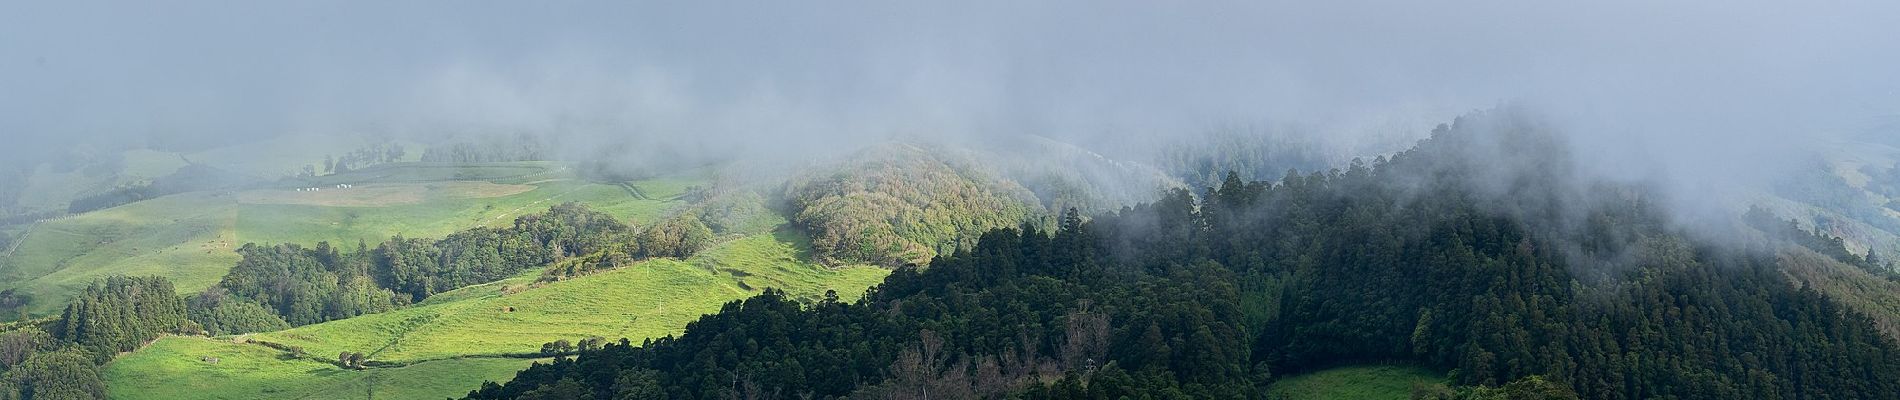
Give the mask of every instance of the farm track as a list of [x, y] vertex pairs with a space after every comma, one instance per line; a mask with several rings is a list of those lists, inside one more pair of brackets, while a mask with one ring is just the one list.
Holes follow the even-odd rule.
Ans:
[[29, 224], [19, 237], [15, 238], [8, 248], [4, 257], [10, 258], [22, 243], [30, 236], [34, 229], [40, 223], [37, 221]]

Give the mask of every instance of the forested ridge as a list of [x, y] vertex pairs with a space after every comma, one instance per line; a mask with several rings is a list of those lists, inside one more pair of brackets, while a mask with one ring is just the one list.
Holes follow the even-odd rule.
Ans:
[[1071, 211], [1053, 233], [1030, 227], [989, 231], [972, 248], [936, 258], [926, 267], [903, 267], [858, 302], [799, 304], [774, 291], [733, 304], [688, 326], [684, 334], [635, 344], [624, 341], [522, 371], [511, 383], [486, 385], [469, 398], [1251, 398], [1280, 376], [1351, 363], [1402, 361], [1448, 372], [1455, 387], [1421, 387], [1415, 395], [1428, 398], [1701, 398], [1900, 398], [1900, 348], [1863, 314], [1790, 279], [1776, 263], [1785, 242], [1715, 243], [1672, 227], [1643, 189], [1583, 181], [1571, 171], [1562, 144], [1543, 128], [1506, 111], [1462, 117], [1407, 152], [1334, 171], [1288, 175], [1276, 182], [1245, 182], [1233, 174], [1200, 196], [1179, 189], [1154, 202], [1086, 219]]
[[958, 159], [940, 155], [912, 145], [892, 143], [873, 147], [850, 156], [840, 165], [824, 167], [790, 180], [783, 191], [792, 221], [811, 234], [816, 258], [824, 263], [867, 263], [891, 267], [928, 262], [932, 257], [973, 246], [977, 236], [992, 228], [1014, 226], [1030, 216], [1036, 204], [1033, 194], [1016, 183], [978, 170], [971, 165], [960, 165]]

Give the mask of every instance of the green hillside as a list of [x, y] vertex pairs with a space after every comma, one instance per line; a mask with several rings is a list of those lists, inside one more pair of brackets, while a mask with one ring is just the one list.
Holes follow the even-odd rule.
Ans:
[[701, 315], [716, 312], [722, 304], [754, 295], [769, 287], [783, 289], [792, 295], [817, 300], [827, 290], [835, 290], [844, 299], [853, 299], [881, 280], [889, 271], [864, 265], [833, 269], [804, 261], [805, 241], [793, 232], [783, 230], [776, 234], [753, 235], [721, 244], [686, 260], [653, 259], [620, 269], [556, 282], [534, 283], [539, 271], [507, 280], [443, 293], [416, 307], [255, 335], [254, 340], [301, 347], [311, 354], [333, 354], [346, 351], [367, 353], [371, 360], [402, 363], [475, 354], [520, 354], [537, 352], [541, 344], [559, 339], [576, 340], [589, 336], [640, 339], [676, 334]]
[[922, 265], [935, 256], [972, 246], [982, 232], [996, 228], [1016, 226], [1042, 209], [1034, 194], [1013, 181], [999, 177], [954, 152], [929, 150], [908, 144], [889, 144], [862, 150], [836, 165], [816, 169], [791, 180], [784, 189], [794, 222], [812, 234], [817, 259], [828, 262], [860, 262], [894, 267], [909, 264]]
[[534, 360], [510, 358], [475, 358], [432, 361], [395, 368], [373, 368], [359, 371], [343, 369], [334, 365], [309, 359], [284, 357], [282, 352], [267, 347], [199, 337], [165, 337], [140, 350], [123, 356], [108, 365], [103, 374], [109, 384], [109, 399], [334, 399], [365, 398], [418, 399], [459, 396], [477, 387], [482, 381], [507, 379]]
[[21, 188], [18, 203], [22, 211], [35, 212], [65, 210], [71, 201], [77, 198], [108, 191], [117, 187], [168, 175], [186, 165], [185, 160], [175, 153], [143, 149], [135, 149], [101, 156], [83, 165], [69, 165], [70, 171], [45, 164], [34, 167]]
[[[411, 308], [273, 332], [243, 336], [243, 340], [300, 347], [306, 354], [300, 358], [258, 343], [238, 343], [225, 339], [170, 337], [123, 356], [108, 366], [105, 376], [114, 398], [350, 398], [367, 393], [371, 380], [376, 381], [378, 398], [423, 398], [461, 395], [485, 380], [504, 381], [529, 363], [527, 359], [548, 341], [596, 336], [637, 340], [681, 333], [687, 323], [719, 310], [725, 302], [751, 297], [767, 288], [780, 288], [796, 298], [817, 301], [830, 289], [846, 301], [855, 300], [890, 271], [870, 266], [826, 267], [809, 262], [809, 241], [793, 230], [781, 229], [773, 233], [735, 238], [685, 260], [653, 259], [625, 268], [553, 282], [537, 283], [538, 269], [514, 278], [439, 294]], [[325, 361], [329, 355], [347, 351], [366, 353], [375, 364], [396, 366], [349, 372]], [[216, 364], [203, 361], [206, 356], [220, 358]]]
[[192, 193], [165, 197], [37, 224], [27, 231], [14, 252], [0, 259], [0, 286], [33, 297], [25, 311], [35, 315], [48, 315], [63, 307], [73, 293], [95, 279], [110, 275], [159, 275], [171, 278], [181, 290], [196, 291], [214, 284], [239, 258], [234, 252], [236, 236], [236, 203], [232, 196], [213, 193]]
[[[330, 190], [300, 193], [295, 187], [178, 194], [40, 223], [25, 232], [13, 254], [0, 253], [0, 289], [14, 289], [34, 299], [25, 310], [32, 315], [48, 315], [63, 307], [71, 293], [96, 278], [114, 274], [161, 275], [172, 279], [181, 291], [198, 291], [215, 283], [239, 259], [234, 250], [246, 242], [312, 244], [323, 240], [349, 247], [359, 240], [375, 243], [397, 234], [409, 237], [438, 237], [473, 227], [507, 225], [517, 216], [540, 212], [561, 202], [578, 201], [637, 225], [656, 218], [684, 203], [678, 197], [695, 178], [657, 179], [614, 185], [572, 180], [556, 165], [545, 163], [493, 163], [452, 168], [442, 164], [405, 166], [401, 164], [321, 178]], [[337, 189], [332, 181], [354, 182], [350, 189]], [[488, 180], [458, 180], [455, 171], [463, 171], [459, 177]]]

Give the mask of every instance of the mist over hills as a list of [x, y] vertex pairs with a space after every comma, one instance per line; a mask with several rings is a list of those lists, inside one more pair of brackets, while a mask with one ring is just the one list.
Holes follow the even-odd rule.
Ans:
[[1900, 2], [1864, 0], [1791, 2], [1225, 1], [1162, 4], [1136, 1], [712, 3], [240, 3], [192, 0], [151, 4], [82, 0], [0, 5], [0, 399], [175, 398], [721, 398], [1816, 399], [1900, 397], [1900, 75]]

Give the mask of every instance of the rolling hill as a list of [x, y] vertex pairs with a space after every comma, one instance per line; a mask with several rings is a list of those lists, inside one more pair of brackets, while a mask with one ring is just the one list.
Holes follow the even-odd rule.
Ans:
[[676, 334], [701, 315], [716, 312], [723, 303], [750, 297], [767, 288], [777, 288], [815, 301], [828, 290], [835, 290], [843, 299], [853, 299], [882, 278], [886, 270], [865, 266], [829, 268], [804, 261], [805, 241], [794, 232], [781, 230], [776, 234], [754, 235], [723, 243], [685, 260], [653, 259], [622, 268], [555, 282], [535, 282], [540, 271], [502, 281], [446, 292], [414, 307], [274, 332], [254, 334], [252, 340], [302, 347], [311, 354], [324, 355], [347, 351], [365, 353], [370, 360], [398, 363], [476, 355], [512, 356], [536, 354], [542, 344], [561, 339], [573, 341], [592, 336], [638, 340]]
[[418, 399], [459, 396], [483, 380], [504, 379], [537, 360], [506, 358], [476, 358], [439, 360], [400, 367], [347, 370], [328, 363], [303, 358], [285, 357], [281, 351], [257, 345], [235, 343], [228, 340], [197, 337], [164, 337], [136, 352], [126, 354], [107, 366], [103, 374], [108, 382], [108, 397], [114, 399], [311, 399], [368, 398]]
[[[681, 204], [684, 190], [701, 178], [689, 176], [653, 179], [619, 185], [578, 181], [556, 164], [540, 162], [472, 164], [402, 163], [291, 182], [282, 187], [177, 194], [33, 224], [21, 234], [17, 248], [0, 256], [0, 287], [33, 299], [22, 312], [27, 315], [47, 315], [63, 307], [71, 292], [97, 278], [114, 274], [158, 275], [174, 279], [181, 290], [196, 291], [214, 284], [237, 259], [235, 248], [245, 243], [295, 243], [311, 245], [323, 240], [345, 245], [359, 240], [374, 243], [395, 235], [411, 237], [437, 237], [472, 227], [506, 225], [516, 216], [539, 212], [562, 202], [577, 201], [626, 220], [638, 222], [655, 219]], [[305, 193], [299, 187], [329, 188]], [[336, 186], [345, 182], [353, 186], [345, 190]]]
[[[107, 368], [105, 377], [116, 398], [125, 394], [172, 393], [166, 398], [312, 398], [364, 392], [372, 378], [387, 390], [396, 388], [391, 383], [407, 381], [428, 383], [377, 395], [397, 397], [460, 395], [486, 381], [501, 381], [537, 357], [541, 344], [562, 339], [573, 341], [592, 336], [638, 341], [677, 334], [701, 315], [718, 312], [721, 305], [774, 288], [814, 303], [833, 290], [844, 301], [852, 301], [889, 272], [870, 266], [825, 267], [809, 262], [809, 244], [797, 231], [783, 230], [735, 238], [684, 260], [654, 259], [623, 268], [552, 282], [536, 282], [539, 270], [510, 279], [439, 294], [409, 308], [272, 332], [218, 339], [172, 337], [121, 357]], [[344, 370], [331, 363], [332, 354], [363, 351], [371, 361], [371, 367], [363, 371]], [[168, 387], [168, 381], [199, 382], [198, 386]], [[292, 354], [278, 349], [294, 346], [304, 353]], [[219, 363], [206, 363], [204, 357], [220, 357]]]

